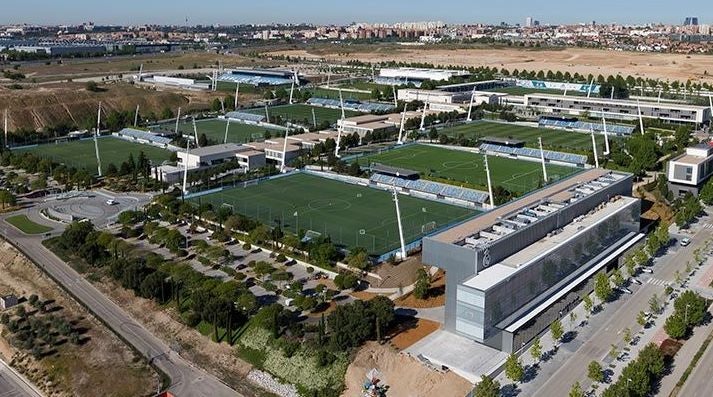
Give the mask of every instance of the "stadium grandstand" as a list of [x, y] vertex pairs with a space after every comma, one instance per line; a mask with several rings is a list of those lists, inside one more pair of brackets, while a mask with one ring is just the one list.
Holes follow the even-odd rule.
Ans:
[[444, 199], [455, 203], [472, 207], [482, 208], [484, 203], [488, 202], [488, 194], [480, 191], [441, 183], [423, 180], [415, 180], [405, 179], [393, 176], [376, 173], [370, 177], [370, 183], [377, 186], [389, 188], [395, 187], [400, 189], [405, 192], [415, 196], [419, 195], [439, 199]]
[[138, 143], [156, 145], [164, 148], [169, 145], [172, 139], [167, 137], [162, 136], [149, 132], [132, 128], [125, 128], [114, 134], [117, 137], [130, 141]]
[[257, 124], [265, 121], [265, 116], [263, 115], [244, 112], [237, 111], [234, 111], [226, 113], [225, 118], [228, 119], [248, 123], [253, 123]]
[[[344, 100], [344, 106], [345, 110], [348, 110], [366, 113], [371, 112], [387, 112], [394, 109], [394, 105], [390, 104], [371, 102], [364, 102], [352, 100]], [[318, 98], [311, 98], [306, 102], [310, 105], [336, 109], [340, 109], [341, 105], [340, 101], [336, 99]]]
[[421, 85], [421, 81], [417, 80], [409, 80], [408, 78], [404, 78], [386, 77], [377, 76], [372, 80], [375, 84], [396, 86], [411, 85], [418, 89]]
[[[531, 148], [522, 148], [499, 145], [487, 143], [485, 143], [480, 146], [480, 151], [482, 152], [498, 154], [503, 154], [514, 157], [524, 157], [532, 159], [540, 160], [540, 150]], [[546, 160], [574, 165], [583, 166], [587, 161], [587, 156], [553, 151], [548, 150], [544, 150], [544, 156]]]
[[[604, 125], [601, 123], [596, 123], [580, 121], [576, 119], [564, 118], [563, 119], [550, 117], [540, 117], [538, 124], [540, 128], [559, 129], [587, 132], [593, 131], [597, 133], [604, 133]], [[622, 136], [628, 136], [632, 134], [635, 128], [633, 125], [609, 124], [607, 123], [606, 129], [607, 133]]]
[[282, 85], [291, 84], [293, 81], [299, 84], [299, 80], [293, 71], [279, 70], [249, 69], [235, 69], [233, 70], [229, 70], [219, 76], [218, 80], [222, 82], [237, 83], [259, 86]]

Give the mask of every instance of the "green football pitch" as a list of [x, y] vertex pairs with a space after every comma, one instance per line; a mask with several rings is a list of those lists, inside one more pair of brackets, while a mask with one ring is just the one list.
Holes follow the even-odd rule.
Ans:
[[[446, 148], [423, 145], [410, 145], [377, 154], [361, 157], [356, 160], [363, 166], [374, 163], [403, 168], [419, 172], [426, 179], [461, 185], [487, 191], [487, 178], [484, 166], [484, 155]], [[493, 186], [501, 186], [517, 194], [525, 194], [539, 187], [543, 178], [541, 163], [494, 156], [488, 156]], [[547, 164], [548, 177], [551, 181], [561, 179], [579, 171], [579, 168]]]
[[[263, 139], [266, 131], [270, 132], [271, 136], [280, 135], [284, 135], [284, 130], [282, 130], [249, 124], [240, 123], [236, 121], [231, 121], [228, 132], [228, 142], [233, 143], [245, 143]], [[225, 137], [225, 133], [227, 121], [220, 119], [205, 119], [196, 121], [196, 129], [199, 135], [203, 132], [209, 140], [215, 144], [224, 142]], [[182, 134], [193, 136], [194, 133], [192, 121], [181, 121], [179, 124], [179, 130]], [[160, 128], [166, 129], [172, 131], [175, 129], [175, 122], [163, 124]]]
[[[52, 144], [44, 144], [36, 146], [14, 149], [13, 152], [20, 153], [29, 152], [52, 160], [70, 167], [83, 168], [94, 174], [97, 170], [95, 148], [93, 139], [85, 139]], [[98, 144], [104, 173], [111, 162], [119, 169], [121, 163], [127, 160], [131, 153], [136, 160], [141, 151], [155, 164], [160, 164], [164, 161], [169, 159], [171, 152], [157, 147], [131, 142], [121, 139], [107, 136], [99, 139]]]
[[[462, 135], [467, 138], [474, 138], [495, 137], [525, 140], [525, 146], [539, 149], [538, 137], [542, 137], [543, 146], [547, 149], [578, 153], [591, 152], [592, 146], [591, 135], [587, 133], [574, 132], [554, 129], [541, 128], [498, 122], [479, 121], [474, 123], [464, 124], [439, 130], [439, 134], [445, 134], [451, 137], [457, 137]], [[598, 154], [605, 150], [603, 134], [595, 134]], [[610, 136], [610, 140], [617, 139]]]
[[[328, 88], [324, 88], [318, 87], [316, 88], [306, 88], [304, 89], [312, 93], [312, 97], [319, 98], [339, 99], [339, 89], [332, 89], [335, 87]], [[371, 100], [371, 93], [348, 91], [342, 91], [342, 96], [344, 100]]]
[[[391, 193], [377, 189], [345, 183], [303, 173], [299, 173], [243, 187], [233, 188], [191, 199], [192, 202], [210, 203], [215, 207], [225, 205], [240, 213], [269, 225], [282, 225], [283, 229], [292, 231], [307, 230], [330, 236], [333, 242], [345, 248], [364, 247], [372, 254], [379, 255], [399, 247], [399, 238], [394, 204]], [[452, 223], [464, 220], [477, 214], [478, 211], [408, 196], [400, 195], [399, 201], [406, 243], [414, 241], [430, 231]]]
[[[271, 117], [278, 116], [285, 120], [306, 126], [313, 126], [313, 111], [318, 125], [325, 121], [332, 125], [336, 123], [337, 119], [341, 118], [341, 110], [300, 104], [277, 106], [269, 107], [268, 112]], [[255, 108], [244, 111], [255, 114], [265, 115], [265, 108]], [[347, 118], [361, 114], [355, 111], [345, 110], [345, 115]]]

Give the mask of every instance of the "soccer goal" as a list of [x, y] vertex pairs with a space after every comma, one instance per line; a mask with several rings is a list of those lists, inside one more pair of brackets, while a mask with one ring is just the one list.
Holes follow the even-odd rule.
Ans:
[[301, 241], [304, 243], [307, 243], [314, 240], [318, 239], [322, 234], [319, 232], [311, 230], [307, 230], [304, 236]]
[[427, 233], [432, 231], [435, 230], [437, 225], [435, 221], [431, 221], [431, 222], [426, 223], [421, 226], [421, 233]]

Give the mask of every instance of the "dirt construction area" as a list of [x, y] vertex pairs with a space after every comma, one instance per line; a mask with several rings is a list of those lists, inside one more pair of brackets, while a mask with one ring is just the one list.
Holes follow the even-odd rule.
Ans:
[[464, 396], [472, 389], [472, 385], [464, 379], [451, 372], [444, 373], [433, 371], [427, 368], [414, 358], [404, 354], [400, 354], [390, 347], [381, 345], [375, 342], [369, 342], [361, 348], [347, 370], [345, 380], [346, 389], [341, 396], [346, 397], [360, 396], [366, 373], [374, 367], [382, 373], [384, 382], [389, 388], [388, 397], [442, 396]]
[[[34, 294], [44, 301], [51, 302], [52, 309], [49, 315], [70, 320], [77, 329], [82, 329], [84, 342], [79, 345], [67, 342], [58, 345], [54, 354], [35, 359], [27, 352], [16, 349], [10, 342], [13, 337], [8, 329], [0, 324], [0, 353], [7, 362], [33, 382], [46, 396], [147, 396], [154, 395], [159, 387], [159, 376], [127, 346], [13, 247], [4, 241], [0, 241], [0, 295], [14, 294], [20, 298], [29, 314], [33, 306], [24, 301]], [[40, 314], [34, 313], [31, 318], [36, 319]], [[2, 313], [12, 313], [17, 310], [12, 309]]]
[[391, 61], [411, 63], [416, 62], [431, 63], [435, 65], [486, 66], [515, 70], [548, 70], [574, 73], [600, 75], [617, 75], [680, 81], [693, 80], [713, 82], [713, 57], [704, 55], [644, 53], [589, 49], [571, 48], [559, 50], [545, 50], [514, 48], [492, 49], [487, 48], [476, 49], [403, 48], [395, 46], [386, 46], [376, 47], [371, 51], [344, 53], [344, 49], [334, 49], [334, 53], [325, 53], [315, 50], [289, 50], [274, 52], [272, 54], [295, 56], [311, 59], [319, 59], [326, 58], [330, 61], [344, 63], [353, 60], [369, 62], [386, 62]]

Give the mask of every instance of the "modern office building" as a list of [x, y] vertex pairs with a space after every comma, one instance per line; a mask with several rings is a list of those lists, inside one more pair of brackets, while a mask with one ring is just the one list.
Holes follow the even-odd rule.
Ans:
[[677, 123], [694, 123], [698, 124], [709, 122], [711, 118], [711, 111], [710, 107], [668, 102], [664, 103], [627, 100], [612, 100], [604, 98], [542, 94], [529, 94], [524, 96], [524, 107], [536, 110], [544, 113], [559, 114], [580, 115], [586, 112], [593, 116], [598, 117], [602, 115], [609, 119], [638, 119], [640, 110], [642, 118], [657, 119]]
[[430, 80], [435, 81], [444, 81], [454, 77], [466, 77], [470, 75], [469, 71], [463, 70], [437, 69], [401, 67], [403, 68], [384, 68], [380, 70], [379, 78], [384, 79], [389, 79], [401, 82], [409, 82]]
[[713, 173], [713, 146], [709, 143], [707, 144], [700, 144], [696, 146], [687, 148], [685, 153], [669, 161], [668, 164], [667, 176], [669, 185], [669, 189], [673, 192], [674, 196], [682, 196], [686, 193], [691, 193], [697, 195], [702, 187]]
[[639, 233], [640, 201], [631, 197], [633, 175], [599, 169], [590, 169], [551, 185], [435, 235], [423, 239], [423, 263], [445, 269], [446, 276], [445, 330], [506, 352], [515, 351], [547, 328], [552, 321], [562, 316], [577, 303], [581, 295], [592, 291], [593, 275], [618, 262], [619, 257], [644, 236]]
[[395, 124], [389, 122], [390, 115], [377, 115], [368, 114], [357, 116], [337, 120], [337, 125], [342, 128], [343, 133], [348, 134], [357, 133], [360, 137], [364, 137], [368, 133], [376, 133], [393, 131], [397, 130]]

